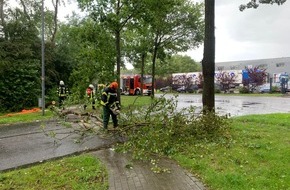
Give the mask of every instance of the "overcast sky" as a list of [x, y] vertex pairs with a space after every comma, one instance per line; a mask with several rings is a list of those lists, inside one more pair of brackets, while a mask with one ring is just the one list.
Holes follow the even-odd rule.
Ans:
[[[281, 6], [276, 5], [260, 5], [258, 9], [248, 9], [242, 12], [239, 11], [239, 4], [245, 4], [251, 0], [216, 0], [215, 18], [216, 32], [215, 30], [216, 44], [216, 62], [233, 61], [271, 58], [290, 57], [290, 0]], [[201, 61], [203, 56], [203, 46], [198, 49], [189, 51], [186, 54], [192, 57], [196, 61]], [[76, 3], [71, 4], [67, 3], [65, 8], [61, 5], [60, 16], [62, 18], [73, 10], [77, 9]], [[75, 0], [68, 0], [71, 2], [75, 2]], [[195, 1], [204, 1], [202, 0], [192, 0]], [[16, 0], [10, 0], [11, 3]], [[46, 4], [51, 2], [45, 1]]]
[[[216, 62], [237, 61], [241, 60], [264, 59], [269, 58], [290, 57], [290, 0], [289, 0], [281, 6], [276, 5], [261, 5], [256, 9], [247, 9], [243, 12], [239, 11], [239, 4], [245, 4], [251, 0], [216, 0], [215, 18], [216, 32], [215, 30], [216, 44]], [[195, 50], [188, 51], [186, 54], [193, 58], [196, 61], [201, 61], [203, 56], [203, 45], [201, 47]], [[70, 6], [76, 9], [76, 4]], [[192, 0], [200, 2], [204, 0]], [[61, 13], [66, 15], [67, 11]]]
[[[273, 5], [260, 5], [258, 9], [248, 9], [242, 12], [239, 11], [239, 5], [249, 2], [251, 0], [216, 0], [215, 18], [216, 32], [215, 30], [216, 44], [216, 62], [233, 61], [271, 58], [286, 57], [290, 57], [290, 0], [281, 6]], [[197, 61], [201, 61], [203, 56], [203, 47], [196, 50], [190, 51], [187, 54]]]

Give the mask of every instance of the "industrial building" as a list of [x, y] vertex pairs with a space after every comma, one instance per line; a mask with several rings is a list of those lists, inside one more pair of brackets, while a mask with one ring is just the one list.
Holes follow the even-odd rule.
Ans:
[[215, 69], [216, 71], [221, 70], [242, 70], [246, 68], [251, 68], [258, 67], [261, 69], [266, 69], [266, 71], [269, 75], [269, 77], [273, 78], [273, 82], [279, 82], [279, 77], [281, 73], [286, 73], [290, 74], [290, 57], [283, 57], [281, 58], [259, 59], [255, 60], [232, 61], [230, 62], [217, 62], [215, 65]]

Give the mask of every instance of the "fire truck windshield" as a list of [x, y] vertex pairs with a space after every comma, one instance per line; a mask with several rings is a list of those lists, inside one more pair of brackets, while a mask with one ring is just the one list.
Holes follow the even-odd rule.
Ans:
[[144, 85], [145, 84], [152, 83], [152, 77], [144, 77], [143, 80]]

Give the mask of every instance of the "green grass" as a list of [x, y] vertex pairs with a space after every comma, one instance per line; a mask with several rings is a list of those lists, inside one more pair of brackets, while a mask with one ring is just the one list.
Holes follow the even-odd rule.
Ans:
[[135, 106], [139, 106], [148, 105], [151, 103], [151, 97], [149, 96], [126, 96], [122, 95], [121, 98], [121, 103], [123, 107]]
[[0, 125], [3, 124], [8, 124], [24, 122], [29, 122], [45, 120], [51, 119], [53, 117], [53, 113], [51, 111], [47, 110], [46, 110], [44, 116], [43, 116], [41, 111], [32, 113], [20, 114], [14, 114], [10, 116], [8, 115], [4, 115], [0, 116]]
[[213, 143], [211, 144], [202, 143], [187, 147], [189, 152], [177, 154], [175, 158], [179, 161], [181, 165], [197, 175], [212, 189], [216, 190], [220, 189], [225, 190], [237, 190], [252, 189], [275, 190], [277, 189], [290, 190], [290, 136], [290, 114], [270, 114], [268, 115], [253, 115], [234, 118], [232, 124], [232, 131], [233, 139], [229, 146], [224, 146]]
[[[47, 120], [53, 118], [54, 116], [53, 112], [46, 108], [44, 116], [42, 115], [42, 111], [31, 113], [24, 114], [10, 113], [13, 115], [0, 115], [0, 125], [3, 124], [9, 124], [25, 122], [29, 122]], [[122, 106], [123, 107], [141, 106], [150, 104], [151, 100], [152, 99], [148, 96], [121, 96], [121, 100]], [[90, 106], [87, 110], [91, 110]]]
[[64, 189], [73, 189], [77, 190], [81, 189], [85, 189], [104, 190], [108, 189], [108, 175], [105, 168], [98, 159], [92, 156], [84, 155], [69, 157], [54, 161], [51, 161], [37, 165], [24, 169], [19, 169], [12, 171], [0, 173], [0, 189], [6, 190], [11, 189], [45, 189], [49, 190]]

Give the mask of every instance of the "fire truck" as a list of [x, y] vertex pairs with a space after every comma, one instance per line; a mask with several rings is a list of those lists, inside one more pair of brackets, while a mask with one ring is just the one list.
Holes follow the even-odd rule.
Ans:
[[[141, 75], [137, 74], [133, 74], [135, 75], [121, 75], [120, 80], [120, 82], [121, 94], [130, 95], [140, 95], [141, 93]], [[150, 75], [143, 75], [143, 95], [151, 95], [152, 89], [152, 76]]]

